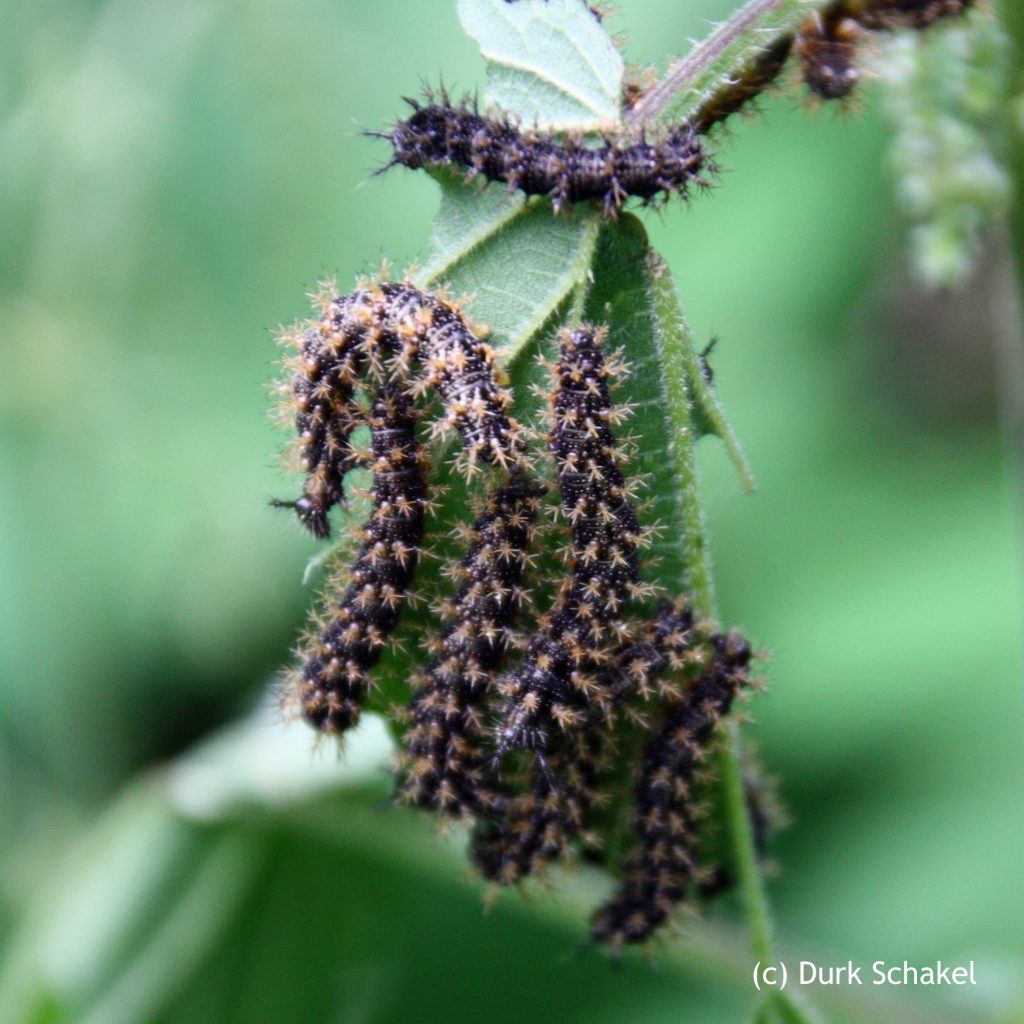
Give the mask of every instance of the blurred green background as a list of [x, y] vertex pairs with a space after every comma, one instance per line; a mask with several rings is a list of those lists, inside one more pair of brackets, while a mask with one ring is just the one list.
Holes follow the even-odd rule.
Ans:
[[[280, 729], [270, 714], [195, 752], [197, 742], [258, 707], [304, 616], [303, 566], [317, 548], [265, 500], [290, 489], [274, 459], [282, 440], [265, 414], [275, 352], [270, 330], [305, 313], [304, 291], [327, 273], [345, 284], [387, 255], [398, 268], [423, 257], [437, 193], [430, 179], [401, 170], [369, 179], [386, 152], [358, 131], [387, 123], [425, 80], [476, 88], [483, 67], [448, 2], [82, 0], [33, 5], [6, 0], [0, 42], [0, 610], [0, 1019], [6, 1022], [740, 1021], [751, 1000], [748, 957], [737, 910], [728, 900], [651, 966], [635, 958], [614, 972], [599, 955], [572, 956], [601, 880], [586, 875], [485, 910], [456, 848], [411, 814], [384, 809], [386, 744], [373, 722], [347, 762], [312, 755], [302, 728]], [[771, 886], [782, 954], [828, 962], [976, 960], [979, 987], [951, 992], [847, 990], [814, 994], [833, 1021], [1024, 1021], [1021, 767], [1021, 592], [1018, 500], [998, 414], [1006, 352], [1018, 339], [1007, 258], [993, 251], [962, 295], [929, 297], [911, 287], [874, 92], [854, 117], [806, 108], [793, 88], [734, 129], [714, 196], [646, 218], [654, 243], [670, 258], [698, 337], [717, 333], [716, 384], [757, 472], [759, 492], [743, 497], [715, 440], [701, 454], [722, 614], [772, 650], [770, 695], [754, 703], [755, 735], [795, 820], [774, 850], [782, 870]], [[627, 32], [630, 60], [658, 61], [733, 8], [727, 0], [620, 0], [610, 27]]]

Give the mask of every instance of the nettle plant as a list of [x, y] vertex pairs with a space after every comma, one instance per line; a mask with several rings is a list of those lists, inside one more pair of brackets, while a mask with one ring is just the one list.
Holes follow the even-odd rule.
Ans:
[[[694, 450], [709, 435], [723, 442], [746, 490], [752, 475], [714, 392], [713, 373], [688, 328], [671, 272], [633, 211], [721, 187], [715, 154], [728, 140], [723, 126], [768, 88], [798, 88], [818, 102], [847, 101], [868, 61], [882, 79], [891, 65], [902, 105], [895, 154], [916, 220], [917, 263], [929, 281], [947, 283], [962, 271], [981, 230], [1005, 203], [1008, 185], [983, 128], [999, 101], [1000, 37], [992, 16], [956, 0], [753, 0], [664, 75], [627, 70], [599, 9], [577, 0], [458, 0], [460, 18], [487, 61], [488, 88], [479, 102], [429, 92], [380, 137], [392, 146], [389, 161], [433, 176], [442, 193], [427, 264], [392, 278], [385, 272], [349, 291], [325, 284], [311, 318], [282, 333], [289, 354], [280, 388], [283, 417], [296, 431], [295, 464], [306, 475], [301, 496], [287, 504], [316, 538], [330, 537], [335, 508], [340, 543], [329, 552], [322, 608], [310, 625], [285, 688], [288, 705], [324, 736], [343, 738], [367, 709], [388, 716], [399, 740], [395, 799], [468, 824], [473, 865], [497, 886], [512, 886], [574, 856], [605, 864], [618, 883], [592, 920], [592, 939], [616, 951], [649, 939], [685, 905], [737, 885], [751, 925], [757, 959], [772, 959], [760, 861], [768, 813], [756, 771], [742, 751], [735, 705], [755, 689], [749, 641], [717, 622]], [[957, 174], [968, 156], [974, 163], [969, 189]], [[942, 60], [944, 91], [931, 82], [934, 61]]]

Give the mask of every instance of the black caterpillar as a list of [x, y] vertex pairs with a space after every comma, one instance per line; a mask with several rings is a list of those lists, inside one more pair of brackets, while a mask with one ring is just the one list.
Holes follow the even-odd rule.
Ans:
[[[585, 827], [590, 810], [598, 799], [600, 776], [613, 750], [612, 735], [603, 723], [591, 723], [563, 739], [541, 764], [532, 765], [525, 792], [508, 800], [501, 815], [482, 822], [473, 835], [472, 856], [483, 877], [503, 885], [512, 885], [564, 856]], [[678, 696], [670, 677], [688, 666], [695, 635], [693, 615], [685, 601], [674, 604], [665, 601], [637, 639], [619, 648], [605, 673], [604, 688], [617, 707], [634, 698], [649, 699], [656, 694]]]
[[715, 91], [696, 113], [691, 122], [695, 131], [704, 135], [715, 125], [721, 123], [754, 100], [777, 79], [783, 70], [793, 45], [793, 37], [785, 34], [762, 50], [737, 76]]
[[795, 47], [801, 63], [803, 80], [811, 92], [823, 100], [838, 100], [851, 95], [860, 78], [860, 71], [857, 64], [857, 46], [860, 30], [857, 22], [846, 14], [842, 6], [836, 10], [817, 13], [805, 21], [798, 34]]
[[697, 626], [691, 609], [686, 601], [681, 599], [675, 602], [662, 601], [653, 619], [647, 623], [641, 635], [618, 652], [608, 675], [608, 689], [612, 700], [618, 705], [635, 697], [647, 701], [657, 696], [678, 699], [679, 695], [674, 680], [691, 665], [697, 641]]
[[394, 125], [390, 132], [367, 133], [390, 141], [395, 154], [379, 173], [398, 163], [414, 169], [448, 164], [468, 171], [467, 180], [480, 176], [490, 182], [499, 181], [528, 195], [550, 196], [556, 212], [578, 201], [601, 201], [606, 217], [616, 217], [629, 196], [649, 201], [679, 195], [686, 197], [692, 186], [707, 187], [714, 171], [697, 134], [689, 124], [681, 124], [659, 141], [620, 142], [607, 137], [601, 146], [591, 148], [576, 136], [559, 143], [550, 135], [534, 131], [523, 131], [509, 118], [488, 118], [480, 115], [475, 101], [466, 100], [455, 106], [443, 92], [437, 102], [429, 94], [425, 105], [408, 99], [414, 114]]
[[328, 512], [336, 504], [344, 503], [344, 478], [348, 471], [363, 461], [352, 447], [351, 434], [366, 420], [355, 398], [365, 359], [353, 336], [340, 330], [335, 311], [339, 298], [321, 297], [322, 316], [283, 333], [281, 340], [298, 351], [284, 365], [293, 372], [291, 382], [279, 389], [287, 396], [286, 409], [293, 412], [299, 463], [306, 475], [302, 496], [293, 502], [273, 501], [276, 506], [294, 508], [299, 520], [316, 538], [323, 539], [330, 535]]
[[498, 816], [484, 819], [472, 835], [471, 858], [482, 876], [501, 885], [513, 885], [566, 855], [583, 828], [591, 807], [598, 797], [598, 778], [606, 764], [610, 738], [604, 725], [587, 727], [566, 738], [548, 756], [543, 767], [535, 765], [528, 775], [525, 792], [509, 798]]
[[368, 690], [368, 671], [377, 663], [390, 633], [394, 630], [417, 564], [424, 523], [425, 464], [415, 433], [417, 415], [403, 383], [387, 383], [380, 386], [369, 414], [373, 465], [372, 510], [362, 530], [362, 543], [345, 587], [322, 630], [310, 643], [304, 664], [296, 671], [291, 688], [304, 720], [323, 733], [339, 735], [357, 723]]
[[849, 0], [852, 13], [866, 28], [887, 31], [903, 28], [924, 29], [943, 18], [962, 15], [973, 6], [973, 0]]
[[484, 749], [486, 730], [483, 717], [493, 675], [509, 647], [509, 627], [522, 600], [520, 586], [533, 536], [533, 527], [545, 486], [519, 473], [490, 493], [470, 532], [468, 551], [459, 566], [460, 585], [445, 614], [449, 624], [441, 639], [440, 649], [421, 680], [411, 706], [412, 725], [405, 737], [404, 777], [397, 796], [404, 802], [458, 816], [496, 809], [500, 794], [488, 766], [489, 758]]
[[[386, 282], [342, 296], [327, 295], [321, 318], [285, 336], [300, 349], [291, 365], [294, 375], [290, 390], [299, 440], [299, 456], [307, 475], [302, 495], [297, 501], [275, 503], [294, 507], [301, 522], [319, 538], [329, 535], [328, 511], [344, 498], [343, 479], [348, 470], [367, 461], [351, 445], [352, 430], [368, 420], [354, 399], [357, 386], [365, 381], [404, 380], [411, 396], [433, 387], [439, 391], [446, 412], [441, 428], [454, 427], [462, 437], [461, 465], [470, 476], [479, 460], [509, 468], [522, 464], [526, 448], [521, 430], [507, 412], [512, 398], [500, 382], [493, 349], [470, 330], [457, 305], [405, 282]], [[410, 376], [415, 365], [422, 367], [418, 380]]]
[[904, 29], [924, 30], [943, 18], [962, 15], [973, 6], [973, 0], [839, 0], [824, 11], [811, 16], [801, 28], [796, 40], [796, 50], [801, 62], [804, 81], [812, 93], [825, 100], [844, 99], [852, 93], [860, 78], [860, 71], [857, 64], [857, 50], [865, 31], [888, 32]]
[[562, 510], [570, 526], [572, 550], [571, 579], [562, 589], [553, 611], [545, 617], [530, 641], [521, 667], [500, 685], [506, 702], [499, 731], [499, 750], [522, 748], [542, 754], [550, 750], [558, 735], [578, 728], [596, 711], [605, 711], [608, 695], [599, 675], [611, 645], [628, 631], [622, 618], [629, 600], [646, 592], [639, 579], [640, 528], [621, 469], [611, 426], [621, 412], [613, 406], [608, 380], [619, 369], [606, 363], [602, 350], [605, 331], [584, 327], [559, 332], [560, 354], [553, 397], [553, 427], [549, 440], [558, 472]]
[[592, 925], [592, 937], [615, 948], [646, 940], [687, 896], [694, 883], [696, 868], [696, 838], [700, 814], [695, 804], [695, 786], [701, 766], [707, 755], [715, 726], [728, 713], [740, 690], [749, 684], [747, 670], [752, 656], [749, 644], [737, 632], [712, 636], [713, 657], [710, 665], [683, 698], [668, 709], [661, 727], [648, 745], [635, 785], [635, 812], [638, 841], [625, 860], [623, 880], [614, 898], [596, 913]]

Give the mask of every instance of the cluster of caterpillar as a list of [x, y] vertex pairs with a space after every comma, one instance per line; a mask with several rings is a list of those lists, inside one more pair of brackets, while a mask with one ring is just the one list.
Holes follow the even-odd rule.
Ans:
[[[614, 750], [613, 730], [604, 722], [592, 722], [566, 736], [540, 760], [532, 762], [523, 791], [500, 807], [500, 812], [483, 821], [473, 834], [472, 859], [484, 877], [501, 885], [513, 885], [565, 856], [584, 828], [592, 809], [601, 803], [600, 781]], [[638, 638], [621, 646], [610, 659], [602, 681], [612, 707], [621, 713], [629, 711], [629, 703], [635, 699], [647, 701], [656, 696], [680, 696], [671, 679], [700, 657], [695, 644], [696, 636], [693, 614], [685, 601], [662, 603], [655, 617], [647, 623]]]
[[[569, 736], [599, 707], [607, 714], [613, 694], [623, 686], [605, 667], [609, 639], [623, 636], [626, 604], [647, 591], [639, 579], [638, 547], [641, 532], [618, 460], [612, 426], [623, 414], [612, 403], [610, 383], [623, 369], [601, 351], [605, 331], [586, 327], [560, 332], [549, 442], [557, 469], [562, 507], [572, 535], [570, 578], [562, 586], [554, 611], [543, 618], [529, 642], [522, 665], [498, 686], [505, 699], [498, 729], [499, 753], [518, 746], [540, 755], [544, 767], [532, 777], [526, 797], [512, 799], [499, 791], [483, 756], [481, 719], [488, 698], [485, 683], [505, 652], [507, 627], [524, 562], [537, 493], [521, 480], [497, 489], [470, 532], [471, 545], [460, 566], [462, 583], [448, 613], [452, 619], [412, 706], [413, 726], [406, 738], [406, 777], [400, 793], [410, 802], [466, 815], [484, 808], [495, 815], [478, 847], [496, 848], [495, 854], [477, 857], [485, 874], [513, 882], [524, 875], [535, 854], [521, 821], [531, 819], [534, 833], [546, 831], [539, 824], [549, 813], [559, 835], [571, 836], [583, 815], [578, 810], [593, 779], [601, 745], [596, 736]], [[521, 833], [525, 845], [519, 857], [503, 851], [510, 833]], [[541, 843], [542, 859], [550, 859], [559, 843]], [[511, 871], [513, 860], [525, 865]]]
[[[288, 334], [298, 351], [287, 388], [306, 474], [302, 497], [293, 503], [301, 522], [322, 537], [330, 508], [344, 500], [344, 476], [360, 466], [371, 471], [370, 514], [359, 533], [353, 562], [329, 586], [327, 606], [306, 639], [288, 688], [306, 721], [324, 735], [342, 735], [358, 721], [369, 691], [370, 678], [414, 585], [423, 540], [429, 489], [428, 460], [417, 432], [424, 390], [437, 388], [446, 422], [461, 435], [465, 469], [490, 461], [498, 471], [465, 535], [466, 549], [454, 568], [455, 593], [441, 608], [445, 624], [422, 676], [415, 680], [399, 762], [395, 800], [472, 824], [471, 859], [484, 878], [512, 886], [590, 842], [588, 828], [606, 797], [620, 724], [646, 729], [646, 707], [664, 705], [667, 720], [644, 760], [637, 783], [638, 821], [653, 828], [652, 775], [673, 755], [679, 763], [710, 737], [712, 718], [728, 710], [723, 687], [740, 681], [740, 642], [697, 623], [686, 601], [662, 601], [652, 619], [638, 625], [635, 605], [654, 591], [641, 580], [639, 555], [645, 539], [623, 469], [624, 455], [614, 429], [629, 414], [611, 395], [626, 372], [617, 355], [605, 353], [606, 329], [586, 326], [559, 331], [547, 442], [569, 540], [566, 577], [522, 646], [514, 642], [513, 623], [529, 587], [525, 578], [546, 485], [529, 474], [525, 432], [512, 419], [491, 350], [472, 332], [454, 304], [406, 284], [385, 282], [342, 296], [330, 291], [320, 299], [321, 316]], [[652, 932], [685, 887], [641, 883], [650, 858], [636, 853], [627, 860], [622, 892], [633, 921], [643, 909], [646, 931]], [[631, 923], [628, 940], [622, 928], [595, 926], [594, 935], [614, 947], [641, 938], [643, 929]], [[353, 439], [357, 428], [369, 428], [369, 448], [360, 450]], [[512, 649], [521, 651], [519, 664], [501, 674]], [[697, 840], [687, 832], [678, 848]]]
[[[282, 388], [298, 434], [299, 461], [306, 475], [301, 498], [273, 504], [293, 507], [301, 523], [317, 537], [329, 536], [329, 509], [344, 500], [344, 478], [348, 471], [360, 465], [372, 469], [371, 510], [353, 566], [329, 590], [326, 613], [306, 642], [287, 691], [305, 719], [324, 733], [340, 734], [356, 723], [368, 689], [368, 678], [397, 622], [417, 566], [427, 497], [425, 462], [416, 433], [417, 401], [426, 389], [436, 388], [446, 411], [436, 429], [454, 428], [462, 438], [459, 462], [471, 476], [479, 461], [523, 471], [526, 440], [508, 412], [511, 396], [501, 384], [492, 349], [472, 331], [456, 305], [404, 282], [385, 282], [341, 296], [330, 290], [319, 298], [320, 316], [283, 335], [299, 351], [289, 362], [293, 379]], [[351, 436], [361, 425], [370, 428], [370, 450], [358, 451]], [[368, 408], [360, 404], [360, 391], [369, 394]]]
[[[743, 637], [697, 621], [685, 600], [664, 601], [645, 623], [636, 606], [656, 591], [640, 577], [640, 552], [646, 540], [623, 469], [624, 457], [614, 429], [628, 411], [611, 400], [621, 366], [604, 352], [605, 329], [585, 326], [560, 331], [548, 444], [570, 541], [565, 578], [556, 581], [553, 603], [521, 646], [512, 635], [545, 485], [529, 476], [526, 435], [509, 413], [511, 401], [491, 349], [454, 303], [410, 284], [383, 281], [342, 296], [331, 290], [319, 298], [319, 314], [284, 335], [294, 349], [284, 403], [297, 434], [296, 457], [305, 475], [301, 496], [283, 504], [317, 539], [329, 537], [331, 510], [346, 503], [346, 478], [356, 468], [370, 472], [369, 516], [358, 532], [352, 564], [334, 577], [289, 682], [290, 699], [321, 734], [342, 735], [360, 719], [377, 663], [417, 582], [430, 495], [429, 463], [418, 425], [430, 410], [424, 395], [435, 390], [444, 415], [432, 420], [432, 436], [451, 429], [462, 438], [456, 465], [471, 479], [484, 463], [500, 473], [467, 533], [467, 549], [456, 567], [457, 591], [444, 608], [445, 625], [410, 703], [396, 799], [472, 823], [471, 858], [485, 879], [512, 886], [591, 841], [587, 831], [608, 794], [615, 755], [629, 729], [642, 730], [647, 742], [634, 778], [634, 844], [621, 863], [619, 889], [592, 919], [591, 938], [616, 949], [648, 940], [690, 895], [707, 896], [728, 883], [728, 870], [702, 878], [700, 790], [717, 726], [750, 685], [751, 647]], [[701, 139], [772, 85], [795, 50], [809, 90], [826, 100], [848, 97], [860, 77], [856, 52], [865, 33], [924, 28], [971, 8], [973, 0], [834, 0], [798, 30], [769, 42], [684, 121], [656, 139], [623, 131], [591, 145], [582, 135], [559, 136], [481, 113], [475, 102], [430, 95], [382, 136], [393, 145], [389, 166], [449, 167], [551, 203], [555, 213], [584, 201], [600, 205], [606, 218], [617, 218], [630, 197], [652, 204], [708, 186], [715, 169]], [[624, 98], [642, 119], [642, 94]], [[698, 365], [709, 384], [712, 374], [704, 352]], [[505, 669], [514, 648], [520, 660]], [[368, 448], [355, 441], [366, 430]]]
[[805, 21], [796, 37], [795, 50], [800, 60], [803, 79], [811, 93], [823, 100], [841, 100], [851, 95], [860, 78], [860, 70], [857, 61], [859, 47], [871, 32], [889, 32], [904, 28], [921, 30], [929, 27], [940, 19], [963, 14], [973, 5], [973, 0], [838, 0], [823, 11], [813, 15]]
[[600, 201], [605, 217], [616, 218], [628, 198], [637, 197], [648, 203], [676, 195], [686, 198], [692, 188], [707, 188], [715, 169], [693, 127], [685, 122], [654, 141], [621, 139], [607, 135], [599, 146], [588, 146], [582, 137], [571, 135], [561, 141], [549, 133], [523, 129], [508, 117], [486, 117], [479, 112], [476, 101], [468, 98], [454, 104], [445, 92], [436, 97], [428, 93], [424, 103], [408, 98], [414, 113], [393, 125], [390, 131], [366, 133], [390, 141], [394, 155], [377, 173], [399, 164], [415, 169], [448, 165], [465, 171], [467, 182], [479, 176], [489, 182], [504, 182], [512, 193], [517, 189], [527, 196], [549, 196], [556, 213], [580, 201]]
[[307, 476], [302, 496], [294, 502], [275, 501], [276, 505], [294, 508], [301, 523], [317, 537], [329, 537], [328, 511], [344, 500], [343, 480], [348, 471], [369, 461], [351, 442], [354, 429], [368, 424], [368, 416], [357, 401], [359, 387], [388, 377], [403, 380], [410, 395], [418, 396], [431, 387], [439, 391], [446, 413], [438, 429], [455, 428], [462, 438], [461, 464], [470, 475], [480, 460], [509, 468], [520, 464], [526, 446], [519, 427], [507, 412], [512, 398], [502, 384], [492, 348], [472, 331], [457, 305], [405, 282], [383, 282], [340, 296], [331, 288], [316, 298], [321, 316], [282, 332], [282, 341], [297, 351], [285, 364], [292, 378], [282, 386], [285, 412], [293, 414], [297, 441], [297, 461]]

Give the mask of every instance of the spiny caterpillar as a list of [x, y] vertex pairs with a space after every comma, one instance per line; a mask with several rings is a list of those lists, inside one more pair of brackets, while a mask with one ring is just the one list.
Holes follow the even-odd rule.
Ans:
[[739, 73], [714, 92], [695, 114], [691, 122], [695, 131], [704, 135], [715, 125], [721, 123], [754, 100], [779, 77], [788, 59], [793, 43], [792, 35], [783, 35], [757, 54]]
[[413, 114], [394, 125], [390, 132], [367, 133], [390, 141], [395, 154], [379, 173], [398, 163], [414, 169], [448, 164], [467, 171], [466, 181], [479, 176], [490, 182], [500, 181], [528, 196], [549, 196], [556, 212], [578, 201], [601, 201], [605, 216], [614, 219], [630, 196], [649, 201], [674, 195], [686, 196], [692, 186], [707, 187], [714, 169], [691, 125], [682, 123], [658, 141], [628, 141], [605, 137], [601, 146], [589, 147], [580, 137], [570, 136], [560, 143], [550, 134], [522, 129], [509, 118], [481, 116], [475, 101], [464, 100], [456, 106], [445, 92], [436, 100], [428, 94], [425, 105], [408, 98]]
[[[509, 798], [498, 815], [482, 822], [473, 835], [472, 857], [483, 877], [503, 885], [512, 885], [565, 855], [585, 827], [591, 809], [601, 801], [600, 778], [613, 749], [611, 730], [603, 723], [590, 723], [561, 740], [542, 762], [531, 765], [525, 792]], [[618, 708], [635, 699], [649, 700], [657, 695], [679, 697], [671, 676], [687, 668], [692, 659], [695, 630], [693, 615], [686, 602], [662, 602], [655, 617], [648, 622], [637, 639], [620, 647], [611, 659], [603, 681], [610, 700]]]
[[453, 427], [461, 435], [463, 446], [462, 461], [471, 476], [478, 460], [508, 469], [521, 464], [526, 446], [519, 427], [507, 412], [512, 398], [500, 382], [493, 349], [471, 331], [457, 306], [406, 282], [384, 283], [368, 295], [368, 306], [357, 314], [365, 325], [367, 346], [392, 355], [400, 368], [418, 359], [426, 371], [414, 390], [420, 392], [432, 386], [438, 390], [446, 412], [441, 428]]
[[961, 15], [973, 6], [973, 0], [839, 0], [825, 10], [814, 14], [802, 26], [796, 41], [796, 51], [801, 61], [804, 81], [812, 93], [825, 100], [843, 99], [850, 95], [861, 77], [857, 64], [857, 52], [860, 42], [870, 32], [889, 32], [901, 29], [926, 29], [941, 19]]
[[930, 26], [942, 18], [960, 16], [973, 6], [973, 0], [849, 0], [849, 5], [855, 16], [866, 28], [880, 30], [893, 30], [901, 28], [922, 29]]
[[[299, 438], [299, 460], [307, 475], [302, 495], [297, 501], [274, 503], [294, 507], [301, 522], [318, 538], [329, 535], [328, 511], [344, 498], [343, 479], [349, 470], [367, 461], [350, 444], [353, 430], [367, 421], [356, 401], [356, 387], [385, 379], [403, 379], [410, 395], [417, 396], [432, 386], [439, 392], [446, 412], [440, 428], [454, 427], [463, 439], [459, 461], [470, 476], [479, 460], [509, 468], [521, 464], [526, 448], [520, 429], [507, 412], [512, 398], [501, 384], [493, 350], [470, 329], [456, 304], [404, 282], [383, 282], [340, 297], [331, 290], [320, 298], [322, 316], [284, 335], [299, 351], [289, 364], [294, 376], [288, 391]], [[417, 363], [422, 369], [418, 380], [409, 376]]]
[[609, 735], [603, 724], [577, 731], [573, 736], [563, 738], [558, 747], [547, 756], [543, 766], [534, 764], [528, 776], [524, 792], [508, 797], [499, 815], [484, 819], [473, 832], [471, 854], [474, 864], [484, 878], [502, 885], [513, 885], [567, 854], [573, 841], [582, 831], [591, 808], [601, 797], [598, 785], [599, 774], [606, 764]]
[[674, 601], [661, 600], [656, 614], [645, 626], [640, 636], [620, 649], [615, 656], [608, 674], [608, 687], [612, 700], [617, 704], [636, 698], [647, 701], [657, 696], [676, 699], [680, 696], [674, 679], [694, 662], [699, 663], [700, 654], [695, 649], [698, 639], [698, 627], [691, 608], [685, 598]]
[[749, 685], [747, 670], [752, 656], [748, 642], [736, 632], [712, 636], [713, 661], [683, 698], [668, 708], [661, 726], [648, 745], [635, 785], [636, 845], [626, 857], [621, 885], [615, 896], [593, 917], [592, 937], [615, 948], [644, 941], [665, 921], [694, 885], [700, 809], [696, 806], [695, 786], [703, 762], [707, 759], [714, 729], [730, 709], [741, 689]]
[[351, 434], [365, 419], [356, 401], [356, 391], [364, 361], [364, 355], [352, 336], [341, 331], [334, 310], [339, 299], [317, 296], [323, 315], [282, 333], [281, 340], [298, 351], [285, 365], [292, 371], [292, 381], [279, 389], [287, 396], [286, 409], [293, 411], [299, 451], [298, 460], [306, 475], [302, 496], [293, 502], [274, 500], [275, 507], [293, 507], [302, 525], [320, 540], [330, 535], [328, 512], [335, 504], [344, 503], [344, 476], [362, 461], [351, 445]]
[[372, 511], [361, 532], [362, 542], [347, 582], [319, 635], [311, 639], [304, 661], [292, 680], [291, 690], [305, 720], [323, 733], [339, 735], [357, 723], [368, 688], [368, 672], [377, 662], [387, 639], [395, 627], [418, 561], [424, 521], [425, 477], [424, 459], [414, 432], [418, 415], [403, 383], [382, 383], [369, 413], [373, 466]]
[[622, 617], [630, 600], [648, 591], [640, 582], [638, 547], [643, 538], [619, 462], [612, 426], [626, 411], [613, 405], [608, 380], [623, 368], [606, 362], [602, 349], [606, 330], [583, 327], [576, 330], [563, 329], [559, 334], [560, 358], [555, 370], [550, 448], [557, 468], [562, 510], [569, 524], [572, 546], [571, 578], [562, 589], [553, 611], [545, 617], [529, 642], [522, 666], [500, 685], [506, 701], [499, 730], [500, 749], [525, 748], [543, 755], [562, 733], [570, 732], [607, 707], [607, 692], [599, 677], [611, 642], [621, 639], [628, 629]]
[[481, 810], [493, 810], [499, 799], [483, 747], [486, 735], [483, 717], [492, 682], [491, 675], [503, 659], [509, 645], [509, 627], [523, 597], [520, 587], [533, 537], [533, 527], [545, 486], [518, 472], [489, 494], [468, 535], [469, 547], [456, 572], [461, 584], [444, 611], [449, 624], [440, 641], [440, 648], [419, 684], [411, 706], [412, 725], [405, 737], [404, 777], [399, 790], [400, 801], [450, 814], [466, 816]]
[[837, 100], [850, 96], [861, 76], [856, 62], [858, 37], [860, 30], [857, 22], [846, 15], [841, 5], [836, 11], [817, 12], [804, 22], [797, 37], [795, 48], [801, 62], [803, 79], [809, 90], [823, 100]]

